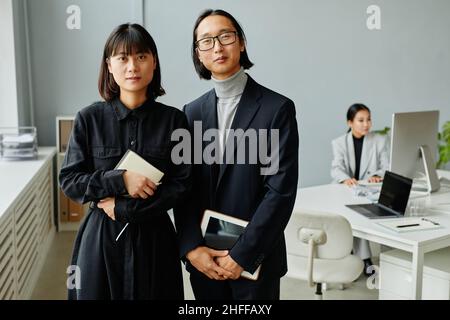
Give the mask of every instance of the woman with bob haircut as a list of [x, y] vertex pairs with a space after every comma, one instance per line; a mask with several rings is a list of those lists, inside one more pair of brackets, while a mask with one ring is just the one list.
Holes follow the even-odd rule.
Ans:
[[[161, 74], [156, 45], [150, 34], [139, 24], [122, 24], [111, 33], [105, 44], [100, 69], [98, 88], [104, 101], [95, 103], [79, 111], [76, 115], [68, 148], [59, 176], [60, 187], [68, 197], [79, 203], [89, 203], [89, 212], [81, 225], [76, 238], [72, 257], [73, 283], [68, 283], [69, 299], [183, 299], [183, 284], [175, 230], [167, 211], [183, 198], [190, 186], [190, 166], [186, 164], [175, 165], [171, 160], [171, 150], [175, 144], [171, 141], [171, 133], [178, 128], [187, 128], [186, 116], [178, 109], [158, 103], [154, 100], [165, 93], [161, 85]], [[127, 150], [134, 151], [165, 174], [159, 186], [142, 175], [131, 171], [114, 169]]]
[[[389, 154], [388, 139], [384, 136], [370, 131], [372, 124], [370, 109], [366, 105], [359, 103], [355, 103], [348, 108], [346, 119], [347, 117], [348, 132], [332, 141], [333, 158], [331, 168], [331, 176], [334, 183], [341, 183], [351, 187], [357, 185], [360, 180], [367, 180], [368, 183], [377, 183], [381, 182], [389, 165]], [[368, 268], [373, 265], [371, 258], [372, 255], [368, 241], [358, 238], [354, 238], [353, 252], [357, 255], [364, 261], [364, 273], [368, 276], [373, 273], [373, 269]]]

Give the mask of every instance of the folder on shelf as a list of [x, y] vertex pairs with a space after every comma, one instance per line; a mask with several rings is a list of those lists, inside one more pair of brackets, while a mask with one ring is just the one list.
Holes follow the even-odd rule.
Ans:
[[80, 221], [84, 214], [84, 212], [83, 205], [72, 200], [68, 199], [68, 221], [74, 222], [75, 221]]
[[[218, 250], [228, 250], [232, 248], [240, 236], [244, 231], [248, 223], [247, 221], [224, 214], [209, 210], [205, 210], [201, 224], [202, 235], [204, 236], [206, 246]], [[253, 274], [247, 271], [243, 271], [241, 274], [242, 277], [252, 280], [257, 280], [258, 278], [261, 266], [259, 266]]]
[[73, 120], [59, 120], [59, 152], [66, 152], [70, 137], [74, 122]]
[[68, 199], [65, 195], [61, 189], [59, 189], [59, 206], [60, 221], [63, 222], [68, 222], [69, 220], [69, 204]]

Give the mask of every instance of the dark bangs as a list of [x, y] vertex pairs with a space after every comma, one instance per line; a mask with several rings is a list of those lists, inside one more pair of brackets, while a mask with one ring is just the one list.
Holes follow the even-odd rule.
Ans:
[[100, 70], [98, 85], [100, 95], [107, 101], [111, 101], [120, 95], [120, 90], [108, 68], [107, 59], [122, 52], [128, 55], [135, 53], [151, 53], [155, 59], [156, 65], [154, 72], [153, 78], [147, 89], [147, 98], [152, 99], [156, 99], [157, 97], [166, 94], [161, 85], [161, 76], [160, 65], [155, 42], [145, 28], [138, 24], [133, 24], [127, 23], [118, 26], [110, 35], [105, 43]]
[[128, 28], [122, 32], [114, 34], [105, 52], [109, 57], [114, 56], [122, 52], [126, 55], [130, 55], [134, 53], [151, 53], [155, 56], [154, 48], [151, 48], [150, 43], [147, 38], [146, 40], [141, 32], [140, 34], [137, 29], [133, 28]]

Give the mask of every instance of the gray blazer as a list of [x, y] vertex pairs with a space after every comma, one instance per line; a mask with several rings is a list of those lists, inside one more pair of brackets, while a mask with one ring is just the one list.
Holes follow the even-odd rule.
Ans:
[[[365, 137], [363, 143], [360, 165], [360, 176], [361, 180], [365, 180], [375, 175], [383, 177], [385, 170], [388, 170], [389, 166], [389, 140], [387, 136], [385, 136], [373, 133], [368, 133]], [[332, 141], [333, 158], [331, 168], [331, 176], [334, 183], [339, 183], [354, 176], [355, 166], [355, 154], [353, 141], [351, 132], [350, 132]]]

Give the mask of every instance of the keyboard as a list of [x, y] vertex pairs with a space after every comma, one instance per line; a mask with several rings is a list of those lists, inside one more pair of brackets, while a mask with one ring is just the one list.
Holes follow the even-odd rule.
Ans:
[[397, 216], [388, 210], [386, 210], [379, 206], [375, 204], [363, 204], [359, 205], [348, 205], [346, 206], [369, 218], [380, 218], [391, 217], [395, 217]]
[[395, 216], [393, 213], [380, 207], [375, 204], [370, 204], [368, 205], [362, 205], [367, 211], [371, 213], [371, 216], [380, 217], [391, 216]]
[[382, 182], [372, 183], [374, 182], [369, 182], [366, 180], [362, 180], [358, 181], [358, 184], [363, 186], [367, 186], [380, 187], [382, 186]]

